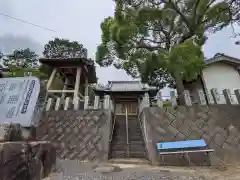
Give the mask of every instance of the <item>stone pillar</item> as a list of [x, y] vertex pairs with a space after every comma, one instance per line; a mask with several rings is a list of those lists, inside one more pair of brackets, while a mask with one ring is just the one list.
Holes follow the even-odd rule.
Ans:
[[46, 111], [49, 111], [51, 108], [52, 102], [52, 98], [48, 98], [47, 104], [46, 107]]
[[58, 111], [60, 107], [61, 99], [59, 96], [56, 101], [55, 108], [56, 111]]
[[95, 96], [94, 103], [94, 109], [99, 109], [99, 100], [100, 100], [99, 96]]
[[192, 103], [189, 91], [188, 90], [184, 90], [183, 94], [184, 93], [185, 104], [188, 106], [192, 106]]
[[204, 92], [201, 88], [200, 90], [198, 90], [199, 103], [202, 105], [206, 105], [207, 104]]
[[144, 96], [144, 107], [150, 107], [150, 102], [148, 93], [145, 93]]
[[159, 91], [157, 94], [157, 106], [161, 108], [163, 107], [162, 93]]
[[64, 110], [68, 110], [70, 101], [70, 97], [66, 97], [64, 106]]
[[176, 106], [177, 105], [176, 94], [175, 96], [175, 91], [170, 91], [170, 99], [171, 97], [172, 106]]
[[213, 96], [210, 90], [210, 92], [208, 91], [206, 91], [208, 92], [207, 95], [208, 103], [210, 104], [214, 104], [214, 101]]
[[104, 98], [104, 109], [109, 109], [110, 105], [109, 106], [110, 102], [110, 96], [109, 95], [105, 95]]
[[74, 109], [74, 110], [78, 110], [79, 108], [79, 99], [80, 101], [79, 97], [77, 97], [73, 99]]
[[239, 104], [240, 104], [240, 89], [236, 89], [235, 91], [234, 89], [235, 96], [236, 94], [236, 98]]
[[212, 90], [211, 88], [211, 93], [213, 97], [214, 103], [217, 104], [221, 104], [221, 100], [220, 95], [217, 89], [218, 88], [213, 88]]
[[234, 104], [234, 100], [231, 94], [231, 93], [230, 89], [224, 89], [223, 92], [224, 98], [225, 96], [226, 103], [232, 105], [230, 104]]
[[84, 99], [84, 109], [88, 109], [89, 100], [89, 96], [85, 96]]

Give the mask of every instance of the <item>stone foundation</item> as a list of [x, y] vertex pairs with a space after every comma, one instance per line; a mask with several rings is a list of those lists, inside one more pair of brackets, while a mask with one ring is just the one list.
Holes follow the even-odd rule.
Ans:
[[57, 157], [61, 159], [74, 159], [82, 161], [108, 161], [109, 141], [109, 136], [111, 131], [111, 127], [112, 115], [110, 111], [104, 110], [77, 110], [79, 111], [70, 110], [66, 111], [62, 110], [63, 111], [50, 111], [45, 114], [40, 122], [39, 126], [37, 129], [37, 139], [51, 141], [56, 146], [57, 150]]
[[46, 141], [36, 141], [36, 135], [34, 127], [26, 128], [21, 127], [19, 124], [7, 124], [1, 125], [0, 132], [0, 180], [39, 180], [49, 175], [53, 171], [55, 170], [56, 162], [56, 150], [54, 146], [50, 142]]
[[56, 151], [54, 147], [48, 142], [41, 141], [37, 142], [24, 142], [21, 141], [17, 142], [0, 142], [0, 171], [1, 179], [6, 180], [33, 180], [39, 180], [44, 177], [48, 176], [49, 174], [55, 170], [56, 160]]

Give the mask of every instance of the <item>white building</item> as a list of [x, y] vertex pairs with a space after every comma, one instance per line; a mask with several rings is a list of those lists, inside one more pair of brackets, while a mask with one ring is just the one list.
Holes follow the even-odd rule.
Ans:
[[[234, 90], [239, 89], [240, 89], [240, 59], [235, 58], [222, 54], [217, 53], [214, 57], [207, 60], [204, 68], [201, 75], [198, 79], [192, 82], [184, 83], [185, 85], [185, 89], [189, 90], [192, 97], [193, 102], [198, 102], [198, 90], [201, 89], [204, 91], [205, 95], [211, 94], [210, 92], [212, 88], [217, 88], [218, 92], [220, 93], [221, 103], [224, 104], [226, 103], [224, 96], [222, 91], [225, 89], [229, 89], [231, 92], [231, 94], [234, 94]], [[237, 104], [237, 101], [236, 96], [233, 96], [233, 97]]]

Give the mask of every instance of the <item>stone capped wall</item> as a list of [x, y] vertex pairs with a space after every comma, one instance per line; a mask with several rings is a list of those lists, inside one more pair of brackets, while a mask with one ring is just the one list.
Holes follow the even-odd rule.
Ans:
[[147, 135], [146, 145], [148, 149], [150, 158], [154, 164], [177, 165], [185, 165], [189, 163], [183, 158], [176, 155], [167, 156], [161, 159], [156, 150], [156, 142], [176, 141], [185, 140], [204, 139], [209, 146], [209, 148], [215, 149], [215, 152], [209, 154], [209, 158], [202, 153], [196, 154], [192, 153], [191, 157], [193, 165], [203, 165], [214, 164], [218, 165], [227, 164], [235, 164], [239, 162], [240, 158], [240, 105], [233, 106], [225, 105], [213, 105], [211, 106], [197, 106], [187, 107], [183, 106], [164, 108], [150, 107], [152, 108], [144, 108], [143, 112], [141, 115], [141, 120]]
[[83, 161], [105, 161], [108, 159], [109, 137], [111, 129], [111, 112], [106, 110], [80, 110], [76, 111], [72, 110], [64, 111], [54, 111], [46, 112], [41, 121], [37, 130], [37, 139], [42, 140], [47, 140], [53, 142], [57, 150], [57, 154], [58, 158], [63, 159], [75, 159]]
[[42, 141], [28, 142], [24, 141], [12, 142], [0, 142], [0, 180], [31, 180], [29, 179], [39, 180], [47, 176], [56, 169], [56, 151], [50, 142]]

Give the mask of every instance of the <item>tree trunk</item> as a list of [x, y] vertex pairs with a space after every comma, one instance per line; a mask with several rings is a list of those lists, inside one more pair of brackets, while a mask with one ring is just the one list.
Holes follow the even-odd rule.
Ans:
[[185, 105], [184, 92], [184, 86], [182, 78], [179, 72], [175, 72], [174, 74], [174, 78], [176, 82], [176, 87], [179, 101], [179, 105]]

